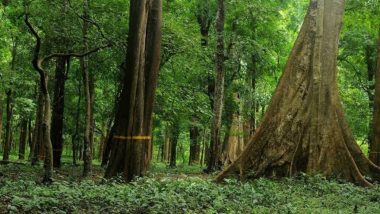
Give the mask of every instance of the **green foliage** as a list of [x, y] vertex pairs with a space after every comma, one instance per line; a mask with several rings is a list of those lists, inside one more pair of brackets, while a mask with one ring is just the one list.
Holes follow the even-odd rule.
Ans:
[[[333, 180], [329, 181], [319, 176], [312, 177], [302, 176], [292, 179], [274, 181], [262, 178], [251, 182], [243, 182], [232, 179], [226, 180], [225, 184], [217, 184], [212, 182], [209, 177], [205, 177], [178, 175], [152, 174], [145, 178], [139, 179], [129, 184], [121, 183], [117, 180], [103, 181], [84, 180], [80, 182], [70, 180], [66, 177], [49, 186], [43, 186], [30, 179], [30, 175], [34, 172], [30, 172], [29, 176], [25, 174], [14, 180], [0, 178], [0, 212], [19, 213], [124, 213], [380, 213], [380, 188], [367, 189]], [[1, 168], [6, 178], [15, 166], [11, 165]], [[27, 172], [28, 168], [22, 167], [18, 169]]]

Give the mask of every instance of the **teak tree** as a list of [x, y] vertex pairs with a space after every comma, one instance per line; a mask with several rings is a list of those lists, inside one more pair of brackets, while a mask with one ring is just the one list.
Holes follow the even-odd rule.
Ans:
[[123, 87], [117, 108], [115, 123], [115, 131], [111, 145], [111, 153], [105, 176], [110, 177], [123, 173], [126, 180], [130, 181], [136, 177], [144, 175], [149, 166], [151, 155], [152, 116], [155, 91], [157, 83], [160, 60], [161, 36], [162, 4], [162, 0], [130, 0], [130, 12], [127, 55], [126, 57], [125, 78], [123, 83]]
[[254, 172], [253, 177], [262, 176], [274, 176], [279, 177], [295, 175], [302, 172], [309, 174], [323, 173], [327, 177], [336, 177], [350, 181], [363, 186], [372, 186], [367, 177], [378, 179], [380, 175], [380, 168], [371, 162], [362, 152], [356, 142], [344, 117], [337, 86], [337, 57], [339, 37], [344, 11], [345, 0], [311, 0], [307, 14], [300, 32], [287, 63], [285, 70], [261, 124], [240, 157], [216, 177], [216, 181], [221, 181], [228, 173], [240, 171], [241, 177], [249, 171]]

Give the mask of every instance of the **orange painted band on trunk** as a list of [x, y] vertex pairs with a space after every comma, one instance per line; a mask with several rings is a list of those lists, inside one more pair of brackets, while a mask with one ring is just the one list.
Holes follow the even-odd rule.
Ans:
[[120, 140], [151, 140], [151, 137], [149, 136], [133, 136], [129, 137], [125, 136], [114, 136], [113, 139]]

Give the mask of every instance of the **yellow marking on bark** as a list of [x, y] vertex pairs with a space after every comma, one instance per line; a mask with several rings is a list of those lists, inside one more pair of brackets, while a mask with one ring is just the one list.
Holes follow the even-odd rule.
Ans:
[[113, 139], [120, 140], [151, 140], [151, 136], [114, 136]]

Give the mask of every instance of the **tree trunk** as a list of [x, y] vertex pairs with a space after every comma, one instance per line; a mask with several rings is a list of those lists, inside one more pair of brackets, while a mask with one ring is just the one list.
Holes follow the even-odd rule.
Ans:
[[115, 126], [116, 126], [112, 144], [110, 160], [106, 172], [106, 177], [113, 177], [120, 173], [124, 173], [125, 180], [130, 181], [137, 176], [143, 176], [148, 168], [151, 160], [151, 150], [152, 118], [154, 97], [158, 76], [160, 61], [161, 29], [162, 4], [161, 0], [131, 0], [130, 5], [130, 16], [128, 42], [126, 74], [116, 116]]
[[199, 163], [200, 153], [200, 131], [198, 127], [194, 125], [190, 127], [190, 148], [189, 161], [189, 165], [191, 165]]
[[9, 89], [6, 93], [6, 111], [7, 117], [6, 122], [5, 139], [3, 153], [3, 159], [4, 161], [8, 161], [10, 156], [12, 139], [11, 134], [12, 136], [12, 124], [13, 110], [12, 95], [12, 91], [10, 90]]
[[2, 139], [3, 141], [2, 137], [3, 121], [3, 99], [1, 91], [0, 94], [0, 144], [2, 144]]
[[377, 61], [376, 77], [375, 82], [376, 80], [375, 89], [374, 107], [373, 120], [373, 124], [372, 128], [373, 132], [373, 140], [370, 145], [369, 157], [372, 162], [378, 166], [380, 166], [380, 28], [379, 31], [379, 37], [377, 51], [378, 56]]
[[32, 137], [32, 124], [31, 119], [28, 119], [27, 137], [28, 141], [27, 139], [28, 143], [29, 149], [29, 155], [28, 159], [29, 161], [31, 157], [32, 143], [33, 145], [32, 141], [33, 137], [32, 139], [33, 135]]
[[323, 173], [327, 177], [333, 176], [365, 186], [372, 186], [365, 176], [379, 178], [380, 168], [367, 159], [358, 146], [345, 120], [339, 96], [336, 79], [337, 73], [337, 57], [339, 36], [344, 10], [344, 0], [311, 0], [310, 6], [299, 35], [284, 71], [283, 75], [261, 124], [245, 149], [238, 159], [217, 176], [216, 180], [221, 181], [228, 173], [239, 171], [242, 177], [249, 171], [255, 172], [254, 177], [261, 176], [273, 176], [277, 177], [292, 176], [302, 172], [309, 174]]
[[177, 124], [173, 124], [171, 128], [170, 141], [170, 156], [169, 167], [173, 168], [176, 167], [177, 153], [177, 148], [178, 140], [180, 132], [179, 127]]
[[[244, 148], [244, 133], [243, 124], [240, 113], [239, 114], [239, 109], [238, 109], [233, 112], [232, 112], [230, 125], [228, 126], [228, 130], [225, 137], [226, 141], [224, 145], [222, 162], [225, 165], [231, 164], [240, 155]], [[235, 102], [240, 108], [240, 100], [237, 94], [235, 92], [234, 97]]]
[[102, 161], [101, 166], [104, 167], [108, 164], [111, 151], [111, 147], [114, 134], [115, 134], [116, 128], [115, 124], [113, 125], [112, 125], [111, 129], [108, 134], [107, 137], [106, 142], [104, 143], [102, 155]]
[[24, 119], [22, 119], [20, 127], [20, 131], [19, 148], [19, 160], [24, 160], [25, 156], [25, 150], [28, 134], [27, 136], [28, 130], [28, 120]]
[[[366, 89], [367, 97], [368, 95], [369, 107], [370, 111], [373, 111], [374, 107], [374, 96], [373, 92], [374, 86], [372, 83], [375, 77], [376, 70], [375, 65], [375, 63], [372, 56], [374, 51], [374, 49], [371, 45], [367, 45], [365, 49], [365, 59], [367, 67], [367, 74], [368, 88]], [[370, 145], [372, 145], [373, 135], [373, 129], [370, 127], [373, 127], [372, 123], [373, 123], [372, 117], [369, 121], [369, 126], [368, 137], [367, 137], [369, 146]]]
[[253, 95], [249, 100], [248, 98], [245, 104], [247, 106], [245, 107], [248, 111], [247, 116], [247, 118], [245, 118], [244, 127], [244, 143], [248, 143], [249, 139], [253, 136], [256, 129], [256, 113], [258, 109], [256, 99], [257, 99], [256, 94], [256, 86], [257, 66], [257, 62], [258, 62], [257, 58], [256, 53], [253, 53], [251, 58], [252, 62], [251, 66], [249, 70], [251, 72], [247, 72], [247, 81], [250, 86], [250, 91], [251, 95]]
[[215, 94], [214, 101], [213, 118], [213, 122], [211, 131], [210, 152], [207, 169], [208, 173], [213, 171], [220, 167], [219, 158], [221, 151], [221, 144], [220, 140], [221, 136], [221, 125], [223, 105], [224, 95], [224, 57], [224, 19], [225, 15], [224, 0], [218, 0], [218, 11], [216, 21], [217, 46], [216, 49], [216, 73]]
[[64, 115], [64, 104], [65, 86], [67, 70], [66, 68], [67, 58], [65, 57], [59, 57], [56, 61], [55, 80], [54, 89], [54, 93], [52, 111], [51, 137], [52, 144], [53, 148], [53, 166], [57, 168], [61, 168], [61, 160], [63, 145], [63, 137]]
[[72, 136], [72, 157], [73, 165], [77, 165], [78, 147], [79, 136], [80, 122], [81, 102], [82, 98], [81, 87], [82, 80], [78, 81], [78, 97], [77, 108], [75, 116], [75, 122], [76, 120], [75, 126], [75, 130], [73, 135]]
[[46, 73], [45, 75], [41, 76], [41, 84], [43, 97], [44, 109], [42, 127], [43, 144], [44, 148], [45, 155], [44, 160], [44, 170], [43, 183], [51, 183], [52, 181], [53, 169], [53, 150], [52, 146], [50, 129], [51, 119], [51, 105], [50, 98], [48, 90], [48, 77]]
[[36, 165], [41, 157], [41, 151], [44, 151], [43, 146], [42, 124], [42, 123], [44, 115], [44, 106], [43, 95], [41, 91], [42, 90], [38, 90], [37, 106], [35, 124], [33, 138], [32, 145], [30, 153], [30, 157], [31, 163], [32, 165]]
[[170, 149], [171, 144], [170, 139], [170, 133], [168, 132], [170, 132], [166, 127], [164, 139], [163, 152], [163, 160], [165, 163], [169, 163], [170, 159], [170, 155], [171, 147]]
[[[86, 105], [85, 107], [86, 111], [85, 120], [84, 146], [84, 155], [83, 159], [84, 161], [83, 176], [87, 176], [91, 175], [92, 171], [92, 139], [91, 141], [92, 136], [93, 116], [93, 103], [92, 99], [90, 77], [88, 65], [89, 65], [87, 56], [81, 58], [81, 67], [83, 78], [84, 89], [85, 95], [85, 101]], [[88, 0], [83, 0], [83, 6], [84, 18], [82, 31], [83, 35], [84, 52], [88, 52], [88, 38], [89, 22], [87, 21], [90, 17], [89, 16], [89, 4]]]

